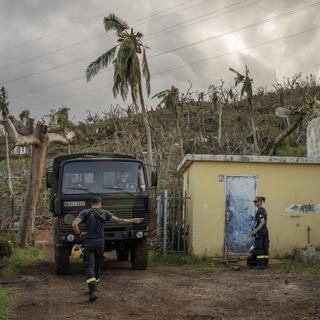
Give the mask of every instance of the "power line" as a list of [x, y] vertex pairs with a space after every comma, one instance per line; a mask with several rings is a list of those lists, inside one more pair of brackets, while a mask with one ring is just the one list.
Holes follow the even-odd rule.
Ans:
[[[170, 53], [177, 51], [199, 44], [228, 35], [254, 27], [264, 23], [272, 21], [277, 19], [286, 17], [293, 14], [312, 8], [317, 5], [320, 5], [320, 2], [302, 7], [281, 13], [281, 14], [253, 23], [249, 24], [240, 28], [234, 29], [224, 33], [216, 35], [197, 41], [193, 42], [162, 52], [155, 54], [150, 56], [149, 59], [151, 59]], [[69, 80], [63, 81], [60, 85], [76, 81], [82, 80], [84, 76], [80, 76]], [[50, 89], [53, 86], [49, 86], [48, 88], [38, 90], [12, 98], [13, 99], [18, 99], [22, 97], [31, 93], [43, 91]], [[113, 69], [107, 68], [99, 72], [107, 72]], [[59, 86], [59, 82], [58, 84], [53, 85], [54, 87]]]
[[[46, 39], [64, 31], [80, 26], [90, 21], [95, 20], [98, 18], [104, 17], [104, 15], [96, 15], [98, 16], [91, 17], [76, 23], [70, 25], [46, 35], [27, 41], [16, 45], [12, 47], [10, 47], [0, 50], [0, 53], [15, 49], [20, 48], [34, 42]], [[189, 0], [182, 2], [179, 4], [169, 8], [160, 11], [153, 14], [152, 15], [137, 19], [132, 22], [129, 24], [136, 23], [145, 19], [148, 18], [154, 17], [163, 13], [179, 7], [182, 6], [187, 3], [194, 1], [195, 0]], [[119, 10], [132, 5], [142, 0], [137, 0], [130, 3], [110, 10], [109, 12], [115, 12]], [[182, 10], [186, 10], [203, 4], [205, 3], [212, 2], [212, 0], [206, 0], [204, 1], [182, 9]], [[155, 20], [154, 18], [153, 21]]]
[[169, 69], [153, 74], [151, 75], [160, 75], [168, 72], [173, 71], [184, 68], [188, 66], [191, 66], [203, 63], [209, 61], [225, 57], [226, 56], [231, 55], [263, 46], [282, 40], [287, 39], [303, 34], [317, 30], [320, 28], [320, 26], [317, 26], [312, 28], [295, 33], [283, 36], [283, 37], [278, 38], [267, 41], [253, 45], [247, 47], [242, 49], [231, 51], [228, 52], [223, 54], [208, 58], [199, 60], [189, 64], [187, 64]]
[[[7, 69], [15, 67], [19, 65], [33, 61], [37, 59], [57, 53], [83, 44], [91, 41], [102, 36], [104, 36], [107, 34], [104, 32], [102, 32], [86, 39], [79, 41], [52, 51], [47, 52], [40, 55], [29, 58], [8, 66], [6, 65], [0, 66], [0, 69]], [[179, 4], [163, 10], [154, 13], [148, 16], [130, 22], [131, 24], [136, 22], [137, 21], [145, 20], [152, 17], [156, 16], [170, 10], [177, 8], [186, 3], [188, 3], [195, 0], [188, 0]], [[141, 0], [139, 0], [132, 2], [134, 3], [139, 1]], [[65, 29], [61, 29], [59, 32], [63, 31]], [[39, 38], [35, 40], [34, 41], [41, 39]], [[105, 15], [101, 15], [102, 18]], [[1, 50], [0, 53], [2, 52]]]
[[[55, 70], [61, 67], [68, 66], [82, 60], [84, 60], [91, 56], [91, 54], [85, 56], [66, 63], [61, 64], [42, 70], [25, 75], [15, 78], [7, 80], [2, 82], [2, 84], [6, 84], [10, 83], [30, 77], [36, 75], [49, 71]], [[9, 66], [4, 67], [6, 68], [14, 67], [19, 64], [23, 64], [44, 56], [47, 56], [61, 51], [68, 47], [69, 48], [74, 46], [74, 44], [73, 44], [66, 47], [58, 49], [49, 53], [44, 54], [40, 56], [35, 57], [25, 60], [22, 62]], [[210, 14], [214, 13], [244, 2], [246, 2], [249, 0], [245, 0], [236, 3], [232, 5], [224, 7], [224, 8], [212, 11]], [[248, 6], [253, 5], [257, 3], [262, 1], [263, 0], [259, 0], [253, 3], [252, 3], [245, 6], [236, 8], [236, 10], [238, 10]], [[230, 10], [232, 11], [226, 11], [214, 16], [215, 17], [223, 15], [230, 12], [235, 10]], [[83, 43], [89, 40], [84, 40], [80, 42]], [[152, 37], [156, 39], [157, 35]], [[99, 35], [105, 35], [105, 33], [103, 33]], [[202, 20], [200, 20], [198, 23], [202, 22]], [[194, 18], [190, 19], [194, 21]], [[209, 1], [205, 1], [203, 2], [207, 2]], [[191, 6], [194, 7], [195, 5]], [[167, 30], [167, 28], [164, 29]]]
[[[317, 30], [320, 28], [320, 26], [315, 26], [317, 27], [310, 28], [302, 31], [287, 35], [274, 39], [259, 43], [246, 47], [242, 49], [230, 51], [223, 54], [217, 55], [209, 58], [198, 60], [192, 63], [186, 64], [151, 74], [153, 76], [157, 76], [162, 74], [192, 66], [203, 63], [208, 61], [215, 60], [221, 58], [238, 53], [256, 48], [263, 46], [282, 40], [287, 39], [303, 34]], [[114, 85], [110, 84], [110, 85], [83, 92], [77, 93], [70, 95], [65, 96], [52, 100], [43, 101], [39, 103], [33, 105], [33, 107], [42, 105], [62, 100], [68, 98], [83, 95], [102, 90], [108, 88], [110, 88]]]
[[[37, 56], [32, 57], [10, 65], [4, 65], [0, 66], [0, 69], [9, 69], [38, 59], [41, 58], [55, 54], [63, 51], [83, 44], [92, 41], [92, 40], [106, 35], [105, 31], [102, 33], [96, 34], [96, 35], [80, 41], [71, 44], [52, 51], [47, 52]], [[228, 6], [221, 9], [215, 10], [211, 12], [212, 14], [218, 11], [220, 11], [226, 8], [231, 7], [229, 6]], [[235, 4], [231, 5], [232, 6], [245, 2], [249, 1], [247, 0], [244, 0], [240, 1]], [[257, 2], [264, 1], [262, 0], [258, 0]], [[221, 14], [225, 14], [229, 12], [225, 12]], [[194, 19], [193, 17], [192, 20]]]
[[282, 18], [301, 12], [315, 7], [320, 5], [320, 2], [318, 2], [313, 4], [282, 13], [273, 17], [265, 19], [264, 20], [249, 24], [240, 28], [234, 29], [230, 31], [220, 34], [211, 36], [207, 38], [194, 42], [185, 44], [185, 45], [161, 52], [152, 56], [152, 58], [164, 55], [165, 54], [178, 51], [192, 46], [206, 42], [210, 40], [216, 39], [219, 38], [241, 31], [269, 22], [277, 19]]
[[196, 24], [225, 14], [226, 13], [230, 13], [243, 8], [249, 7], [262, 1], [264, 0], [258, 0], [254, 2], [249, 3], [240, 7], [237, 7], [231, 10], [226, 11], [228, 12], [223, 12], [216, 15], [212, 16], [213, 14], [226, 9], [231, 8], [237, 5], [248, 1], [249, 0], [245, 0], [236, 3], [211, 12], [208, 12], [198, 17], [194, 18], [195, 17], [192, 18], [190, 23], [186, 23], [189, 21], [185, 21], [177, 24], [173, 26], [170, 26], [152, 33], [147, 37], [144, 39], [147, 40], [152, 39], [161, 35], [169, 32], [178, 30], [188, 26]]
[[[88, 22], [104, 16], [105, 15], [96, 15], [98, 16], [91, 17], [76, 23], [70, 25], [43, 36], [18, 44], [12, 47], [9, 47], [1, 50], [0, 53], [19, 48], [23, 47], [31, 43], [49, 38], [56, 34], [60, 33], [69, 29], [71, 29], [82, 25]], [[127, 7], [128, 7], [142, 0], [136, 0], [132, 2], [110, 10], [111, 12], [115, 12]]]

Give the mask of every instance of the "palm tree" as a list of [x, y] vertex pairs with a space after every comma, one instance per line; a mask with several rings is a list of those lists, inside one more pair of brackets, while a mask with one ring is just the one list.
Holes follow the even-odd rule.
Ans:
[[63, 106], [62, 106], [55, 112], [54, 116], [56, 123], [61, 130], [64, 131], [64, 130], [67, 126], [69, 123], [69, 114], [70, 108]]
[[21, 121], [26, 121], [30, 116], [30, 111], [26, 109], [23, 110], [23, 112], [22, 110], [18, 116], [19, 117]]
[[[49, 112], [49, 114], [44, 115], [43, 120], [44, 124], [46, 122], [48, 126], [49, 127], [52, 129], [53, 129], [57, 126], [56, 119], [56, 112], [58, 112], [54, 109], [50, 109]], [[49, 119], [46, 121], [45, 118]]]
[[[147, 142], [147, 152], [149, 165], [153, 166], [152, 143], [151, 132], [146, 110], [144, 100], [142, 84], [142, 76], [146, 81], [146, 88], [148, 96], [150, 95], [150, 74], [146, 54], [147, 47], [142, 43], [143, 34], [139, 32], [135, 32], [127, 23], [121, 20], [113, 14], [108, 15], [110, 16], [104, 18], [104, 26], [106, 32], [112, 31], [116, 32], [118, 44], [99, 57], [88, 66], [86, 70], [86, 77], [89, 82], [101, 69], [106, 67], [112, 62], [114, 69], [114, 74], [113, 93], [114, 97], [121, 95], [125, 102], [130, 89], [131, 93], [131, 97], [136, 110], [138, 110], [138, 101], [139, 99], [142, 112], [143, 120], [146, 132]], [[138, 59], [142, 55], [142, 62]]]
[[160, 99], [158, 106], [162, 106], [162, 105], [168, 110], [174, 114], [176, 122], [176, 126], [177, 134], [178, 135], [180, 140], [181, 153], [182, 159], [184, 156], [183, 139], [182, 137], [180, 121], [180, 116], [178, 107], [179, 101], [179, 89], [172, 85], [170, 89], [164, 90], [158, 93], [151, 98], [156, 98]]
[[[0, 92], [0, 108], [1, 116], [5, 121], [9, 114], [9, 105], [7, 92], [5, 88], [6, 87], [1, 87]], [[5, 129], [5, 133], [6, 153], [7, 170], [8, 178], [8, 186], [11, 198], [13, 198], [14, 194], [12, 184], [12, 180], [10, 164], [9, 157], [9, 150], [8, 135]]]
[[251, 121], [252, 131], [254, 143], [254, 151], [257, 155], [259, 152], [258, 142], [255, 123], [254, 119], [255, 115], [255, 110], [253, 100], [253, 93], [252, 84], [253, 80], [249, 76], [249, 70], [246, 65], [245, 72], [247, 73], [244, 75], [241, 74], [232, 68], [229, 68], [230, 71], [235, 73], [236, 75], [235, 80], [235, 84], [236, 86], [241, 83], [242, 83], [241, 94], [242, 97], [245, 93], [248, 102], [250, 115], [251, 115]]

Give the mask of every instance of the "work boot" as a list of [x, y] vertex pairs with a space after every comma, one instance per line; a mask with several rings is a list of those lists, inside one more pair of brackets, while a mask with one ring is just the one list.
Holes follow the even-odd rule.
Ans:
[[89, 302], [93, 302], [98, 298], [97, 293], [98, 292], [95, 291], [91, 292], [89, 298]]
[[266, 269], [264, 258], [260, 259], [256, 259], [258, 260], [258, 264], [257, 265], [254, 269]]
[[94, 281], [89, 283], [88, 284], [89, 292], [90, 296], [89, 297], [89, 301], [92, 302], [97, 299], [97, 295], [96, 288], [97, 290], [96, 281]]

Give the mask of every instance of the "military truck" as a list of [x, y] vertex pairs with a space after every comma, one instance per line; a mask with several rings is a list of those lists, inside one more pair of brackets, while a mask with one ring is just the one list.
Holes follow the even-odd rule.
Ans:
[[[50, 197], [50, 210], [54, 217], [54, 254], [56, 271], [58, 275], [69, 274], [71, 249], [76, 244], [81, 244], [81, 239], [72, 231], [72, 222], [80, 211], [91, 207], [90, 202], [91, 197], [98, 194], [102, 199], [102, 207], [120, 218], [144, 218], [143, 224], [127, 225], [120, 225], [110, 222], [106, 222], [104, 231], [105, 251], [111, 251], [116, 250], [118, 261], [130, 260], [133, 269], [146, 269], [148, 259], [148, 249], [147, 240], [149, 233], [151, 202], [151, 189], [148, 184], [146, 170], [144, 163], [136, 158], [126, 155], [111, 153], [79, 153], [59, 156], [54, 159], [53, 166], [46, 170], [46, 185], [51, 190]], [[157, 186], [157, 175], [154, 170], [151, 175], [151, 186]], [[122, 175], [127, 179], [126, 183], [121, 181]], [[81, 231], [84, 231], [84, 226], [80, 226]]]

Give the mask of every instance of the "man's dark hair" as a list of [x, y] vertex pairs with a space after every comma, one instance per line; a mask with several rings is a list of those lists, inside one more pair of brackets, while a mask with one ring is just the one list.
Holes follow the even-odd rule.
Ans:
[[91, 199], [91, 204], [97, 204], [102, 202], [102, 199], [98, 196], [93, 196]]

